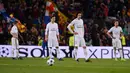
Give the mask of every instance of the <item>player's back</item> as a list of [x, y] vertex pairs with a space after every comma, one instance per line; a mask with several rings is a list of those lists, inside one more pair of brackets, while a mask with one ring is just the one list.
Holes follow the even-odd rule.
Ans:
[[10, 33], [14, 33], [18, 34], [18, 29], [16, 25], [14, 25], [11, 29]]

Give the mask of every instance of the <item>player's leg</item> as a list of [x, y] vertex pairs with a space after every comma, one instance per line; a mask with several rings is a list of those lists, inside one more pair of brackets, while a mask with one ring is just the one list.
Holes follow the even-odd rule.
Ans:
[[57, 58], [59, 61], [63, 61], [62, 56], [61, 58], [59, 46], [57, 46], [56, 49], [57, 54]]
[[114, 50], [115, 61], [118, 61], [116, 54], [116, 47], [114, 47], [113, 46]]
[[19, 43], [18, 39], [15, 39], [16, 45], [16, 56], [17, 58], [22, 60], [22, 57], [19, 56]]
[[53, 58], [54, 58], [52, 54], [52, 47], [48, 47], [49, 49], [49, 55], [50, 59]]
[[119, 50], [120, 56], [122, 61], [126, 61], [125, 60], [123, 57], [123, 49], [121, 43], [121, 41], [119, 39], [117, 43], [117, 47]]
[[91, 62], [88, 57], [87, 50], [87, 49], [84, 38], [81, 38], [81, 42], [80, 40], [81, 44], [81, 45], [83, 48], [85, 58], [85, 62]]
[[57, 38], [55, 39], [53, 39], [53, 46], [56, 47], [57, 57], [58, 60], [61, 61], [63, 60], [61, 56], [60, 57], [60, 53], [59, 44]]
[[74, 54], [75, 60], [79, 62], [79, 60], [77, 56], [78, 49], [79, 45], [79, 40], [78, 36], [74, 36]]
[[19, 45], [18, 39], [15, 39], [16, 49], [16, 57], [19, 58], [19, 47], [18, 49]]
[[48, 43], [49, 55], [50, 58], [53, 58], [52, 53], [52, 39], [49, 38], [48, 41]]
[[115, 60], [117, 61], [116, 52], [116, 48], [117, 42], [116, 44], [116, 39], [112, 39], [112, 43], [114, 51]]
[[12, 52], [11, 50], [12, 54], [12, 59], [16, 59], [15, 50], [16, 50], [15, 39], [16, 38], [11, 38], [12, 48]]
[[77, 56], [78, 48], [78, 46], [74, 46], [74, 56], [75, 60], [79, 62], [79, 60]]

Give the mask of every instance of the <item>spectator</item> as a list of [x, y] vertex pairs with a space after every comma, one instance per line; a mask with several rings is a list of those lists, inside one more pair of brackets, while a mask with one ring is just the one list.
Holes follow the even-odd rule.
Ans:
[[122, 43], [122, 46], [126, 46], [126, 38], [123, 34], [121, 38], [122, 42], [121, 40]]
[[38, 46], [42, 46], [43, 40], [41, 36], [38, 36]]
[[129, 46], [130, 46], [130, 35], [126, 36], [126, 45]]
[[[110, 17], [110, 16], [113, 17], [118, 18], [122, 22], [124, 22], [120, 25], [125, 28], [123, 28], [125, 35], [128, 35], [129, 33], [129, 29], [130, 29], [129, 25], [130, 21], [130, 1], [128, 0], [79, 0], [50, 0], [54, 2], [58, 8], [58, 10], [59, 10], [69, 18], [69, 20], [73, 19], [73, 16], [78, 12], [76, 11], [82, 10], [84, 14], [83, 19], [86, 20], [92, 19], [93, 22], [88, 28], [88, 34], [90, 39], [91, 37], [93, 41], [97, 41], [92, 44], [96, 43], [96, 45], [100, 45], [100, 40], [105, 43], [104, 40], [106, 40], [110, 41], [104, 34], [100, 34], [102, 28], [106, 27], [108, 28], [112, 26], [111, 23], [107, 24], [109, 23], [103, 24], [105, 23], [104, 19]], [[27, 30], [25, 33], [21, 34], [24, 40], [25, 40], [25, 44], [29, 44], [29, 42], [32, 42], [31, 40], [33, 39], [33, 43], [34, 41], [34, 37], [36, 40], [38, 36], [39, 35], [43, 35], [44, 31], [41, 31], [45, 29], [45, 28], [40, 29], [44, 23], [43, 18], [45, 14], [46, 6], [46, 0], [2, 0], [3, 3], [1, 3], [0, 8], [0, 12], [7, 10], [5, 11], [9, 14], [14, 14], [14, 18], [15, 17], [21, 21], [21, 22], [26, 24]], [[60, 35], [61, 33], [62, 37], [60, 37], [63, 41], [59, 43], [62, 45], [68, 45], [68, 39], [69, 34], [65, 34], [69, 32], [67, 32], [66, 27], [68, 23], [69, 22], [60, 21], [59, 23]], [[4, 37], [5, 41], [4, 40], [3, 44], [7, 44], [8, 39], [10, 39], [10, 37], [5, 37], [4, 36], [10, 36], [7, 32], [8, 28], [10, 28], [10, 25], [6, 23], [8, 22], [3, 21], [2, 13], [1, 15], [0, 13], [0, 18], [2, 30]], [[96, 31], [93, 29], [91, 30], [93, 23], [96, 24], [99, 26], [97, 31]], [[57, 23], [61, 17], [58, 16], [58, 12], [57, 15]], [[38, 40], [37, 39], [34, 44], [36, 45], [38, 44]], [[99, 40], [99, 36], [105, 38], [101, 39], [101, 37]], [[87, 22], [84, 23], [89, 25], [89, 23]], [[98, 36], [98, 37], [94, 38], [94, 36]], [[33, 24], [34, 26], [35, 24], [35, 30], [34, 28]], [[19, 44], [22, 44], [22, 40], [21, 43]], [[5, 8], [5, 10], [2, 9]], [[87, 38], [86, 36], [85, 40]], [[128, 25], [128, 29], [127, 27]], [[127, 31], [128, 33], [126, 33]], [[95, 34], [97, 35], [94, 35]], [[37, 44], [36, 42], [37, 41]]]
[[38, 44], [38, 39], [37, 41], [38, 37], [37, 39], [38, 35], [38, 33], [37, 29], [33, 26], [31, 29], [31, 38], [30, 36], [31, 45], [35, 45]]
[[[3, 44], [4, 42], [4, 38], [3, 40], [4, 34], [2, 25], [0, 25], [0, 41], [1, 39], [0, 44]], [[0, 24], [2, 24], [1, 21]]]

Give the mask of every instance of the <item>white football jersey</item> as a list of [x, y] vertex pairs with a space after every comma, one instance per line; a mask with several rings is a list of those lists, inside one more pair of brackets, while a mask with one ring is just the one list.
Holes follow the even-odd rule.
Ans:
[[57, 36], [58, 34], [59, 36], [58, 24], [57, 23], [53, 23], [53, 25], [51, 22], [47, 24], [45, 32], [45, 35], [48, 35], [48, 38], [56, 38]]
[[10, 34], [14, 33], [18, 35], [18, 29], [16, 25], [14, 25], [11, 29], [10, 33], [12, 33]]
[[80, 37], [84, 37], [84, 24], [82, 19], [77, 19], [77, 18], [73, 20], [68, 26], [74, 25], [74, 32], [77, 32]]
[[121, 27], [120, 26], [116, 27], [114, 26], [107, 32], [112, 32], [112, 36], [119, 39], [121, 36], [121, 32], [123, 32]]

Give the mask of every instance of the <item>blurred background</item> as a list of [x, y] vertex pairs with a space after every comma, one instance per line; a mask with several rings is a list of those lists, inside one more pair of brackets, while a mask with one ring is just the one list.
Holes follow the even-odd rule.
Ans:
[[69, 40], [70, 36], [74, 36], [69, 32], [68, 32], [67, 28], [66, 28], [69, 23], [76, 17], [76, 13], [80, 11], [81, 12], [83, 13], [82, 19], [84, 20], [85, 30], [85, 37], [86, 45], [99, 46], [111, 46], [111, 38], [108, 37], [106, 33], [113, 25], [113, 21], [114, 19], [118, 19], [123, 30], [125, 43], [124, 46], [130, 46], [130, 0], [0, 0], [0, 44], [4, 45], [5, 44], [11, 44], [11, 39], [10, 30], [12, 26], [11, 22], [15, 21], [19, 21], [18, 25], [19, 31], [19, 39], [20, 45], [41, 45], [40, 43], [44, 42], [44, 36], [45, 28], [47, 24], [50, 20], [50, 16], [55, 15], [56, 17], [56, 21], [59, 25], [60, 39], [61, 39], [60, 44], [60, 46], [68, 46], [69, 44]]

